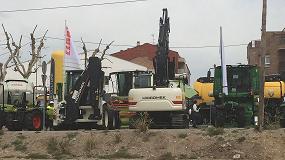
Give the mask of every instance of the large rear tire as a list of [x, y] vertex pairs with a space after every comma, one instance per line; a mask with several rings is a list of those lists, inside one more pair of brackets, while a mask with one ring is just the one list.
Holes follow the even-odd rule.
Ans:
[[114, 121], [113, 122], [115, 130], [116, 129], [120, 129], [121, 127], [121, 123], [120, 118], [119, 111], [115, 111], [114, 116]]
[[110, 130], [114, 129], [113, 125], [114, 115], [114, 111], [112, 111], [109, 107], [108, 109], [107, 105], [104, 105], [103, 108], [102, 123], [102, 125], [98, 126], [98, 129], [103, 130]]
[[1, 110], [0, 111], [0, 131], [5, 124], [5, 112]]
[[225, 115], [224, 106], [216, 106], [216, 112], [215, 123], [215, 127], [224, 127], [225, 117]]
[[210, 123], [211, 125], [215, 125], [216, 115], [216, 107], [214, 106], [210, 106]]
[[43, 125], [43, 123], [42, 112], [38, 110], [33, 110], [35, 111], [28, 112], [25, 117], [25, 128], [32, 131], [40, 131], [42, 129]]
[[244, 128], [246, 123], [245, 122], [245, 108], [242, 106], [238, 106], [237, 121], [238, 128]]

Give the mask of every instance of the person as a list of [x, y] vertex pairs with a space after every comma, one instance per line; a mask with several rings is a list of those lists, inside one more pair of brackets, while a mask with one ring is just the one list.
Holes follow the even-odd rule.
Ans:
[[47, 127], [51, 128], [52, 126], [52, 124], [54, 116], [54, 101], [50, 100], [48, 105], [46, 109], [47, 109], [46, 112], [47, 110], [46, 114], [47, 112]]
[[200, 109], [198, 105], [197, 107], [197, 102], [195, 99], [193, 102], [193, 108], [192, 106], [193, 110], [191, 112], [192, 121], [194, 129], [195, 128], [197, 128], [197, 124], [199, 119], [198, 120], [199, 115], [199, 111]]

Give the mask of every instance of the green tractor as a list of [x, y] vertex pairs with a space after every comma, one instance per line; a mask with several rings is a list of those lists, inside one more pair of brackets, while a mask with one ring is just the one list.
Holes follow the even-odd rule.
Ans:
[[215, 67], [213, 96], [215, 97], [214, 106], [212, 110], [213, 118], [215, 119], [214, 124], [217, 127], [231, 126], [234, 127], [244, 127], [250, 125], [254, 123], [254, 116], [256, 112], [256, 105], [258, 100], [259, 88], [259, 71], [257, 66], [249, 65], [227, 65], [227, 69], [228, 93], [227, 95], [222, 92], [223, 89], [222, 84], [222, 71], [221, 66]]
[[[38, 103], [40, 102], [35, 91], [36, 86], [26, 80], [19, 80], [13, 79], [15, 80], [7, 80], [1, 83], [0, 84], [0, 130], [4, 126], [10, 131], [15, 131], [28, 130], [37, 131], [42, 129], [43, 125], [43, 103]], [[52, 122], [52, 116], [53, 112], [47, 112], [45, 119], [46, 126], [51, 126]]]

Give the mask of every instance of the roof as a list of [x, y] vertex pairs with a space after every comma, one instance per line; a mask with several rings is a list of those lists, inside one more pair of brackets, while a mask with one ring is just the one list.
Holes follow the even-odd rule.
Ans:
[[113, 72], [130, 71], [134, 71], [138, 70], [145, 71], [147, 70], [147, 68], [141, 65], [136, 64], [113, 56], [107, 55], [105, 55], [105, 58], [107, 58], [102, 61], [102, 66], [105, 73], [107, 75]]
[[[157, 46], [149, 43], [144, 43], [144, 44], [136, 46], [137, 47], [126, 49], [128, 50], [122, 50], [118, 52], [112, 54], [112, 56], [116, 57], [139, 64], [145, 66], [150, 69], [154, 67], [153, 66], [152, 62], [154, 57], [155, 57], [157, 50]], [[175, 58], [177, 63], [177, 59], [180, 58], [179, 53], [175, 51], [169, 50], [169, 57], [172, 61], [172, 58]]]

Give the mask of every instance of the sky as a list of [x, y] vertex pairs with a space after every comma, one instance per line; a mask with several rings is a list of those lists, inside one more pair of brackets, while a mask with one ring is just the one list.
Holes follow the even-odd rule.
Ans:
[[[51, 0], [47, 1], [41, 0], [16, 0], [10, 1], [4, 0], [0, 0], [0, 18], [0, 23], [5, 25], [6, 30], [13, 35], [15, 41], [18, 41], [20, 35], [24, 35], [23, 44], [29, 42], [28, 35], [32, 32], [35, 25], [39, 25], [36, 32], [36, 37], [41, 37], [48, 28], [47, 36], [51, 37], [64, 38], [64, 26], [66, 21], [74, 40], [80, 40], [80, 38], [87, 42], [99, 42], [102, 37], [104, 43], [108, 43], [114, 40], [114, 45], [110, 47], [109, 54], [135, 46], [137, 41], [144, 43], [157, 43], [159, 19], [162, 15], [162, 9], [167, 7], [170, 19], [170, 48], [179, 52], [180, 56], [184, 57], [190, 69], [192, 82], [198, 78], [205, 75], [209, 68], [216, 64], [220, 64], [219, 47], [202, 47], [205, 46], [219, 46], [219, 27], [223, 26], [223, 37], [225, 45], [232, 45], [247, 44], [252, 40], [260, 39], [261, 33], [260, 29], [261, 25], [262, 0], [149, 0], [142, 2], [106, 5], [88, 7], [37, 11], [5, 13], [1, 11], [10, 10], [36, 8], [90, 4], [99, 3], [125, 1], [123, 0]], [[285, 14], [285, 0], [268, 0], [267, 31], [281, 31], [285, 26], [284, 16], [280, 16]], [[226, 59], [227, 64], [247, 63], [246, 49], [247, 45], [239, 45], [241, 46], [225, 47]], [[52, 39], [48, 38], [45, 43], [45, 47], [42, 52], [47, 60], [50, 56], [53, 50], [64, 49], [64, 41]], [[29, 44], [23, 48], [22, 59], [24, 60], [28, 59], [29, 52]], [[89, 50], [97, 49], [97, 44], [86, 43]], [[2, 29], [0, 31], [0, 44], [5, 43], [5, 39]], [[0, 48], [0, 55], [7, 52], [3, 45]], [[78, 52], [82, 52], [81, 43], [76, 43]], [[1, 55], [0, 62], [4, 61], [7, 55]], [[176, 48], [178, 47], [200, 47], [198, 48]]]

